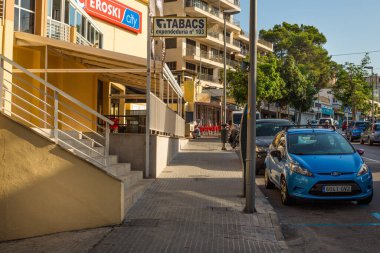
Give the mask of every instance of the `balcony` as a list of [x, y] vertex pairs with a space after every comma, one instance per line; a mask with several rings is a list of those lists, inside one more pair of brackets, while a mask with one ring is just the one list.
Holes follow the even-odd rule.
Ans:
[[216, 67], [218, 68], [222, 68], [223, 66], [223, 57], [219, 57], [219, 55], [215, 55], [211, 54], [211, 52], [203, 50], [200, 50], [195, 47], [191, 46], [188, 45], [185, 50], [185, 55], [184, 59], [188, 61], [198, 65], [201, 61], [202, 62], [202, 66], [214, 68]]
[[220, 0], [219, 2], [221, 7], [224, 9], [232, 9], [240, 11], [241, 10], [240, 5], [240, 0]]
[[[219, 8], [214, 7], [203, 1], [199, 0], [186, 0], [185, 3], [185, 10], [186, 12], [195, 16], [200, 16], [198, 15], [206, 16], [209, 18], [207, 19], [212, 19], [212, 21], [217, 22], [221, 25], [224, 25], [223, 14], [223, 12], [219, 10]], [[231, 17], [227, 17], [227, 29], [231, 29], [235, 31], [240, 31], [240, 22], [236, 20]]]
[[[79, 33], [76, 31], [75, 27], [72, 27], [67, 24], [58, 21], [50, 18], [48, 16], [47, 20], [46, 37], [55, 39], [63, 41], [70, 42], [82, 45], [89, 46], [94, 46], [94, 45]], [[71, 42], [71, 33], [75, 32], [75, 40]]]

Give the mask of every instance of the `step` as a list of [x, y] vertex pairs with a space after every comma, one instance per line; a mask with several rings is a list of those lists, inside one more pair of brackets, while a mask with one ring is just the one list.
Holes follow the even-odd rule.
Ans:
[[76, 139], [80, 139], [82, 138], [82, 134], [80, 132], [76, 131], [58, 131], [58, 138], [62, 140], [72, 140], [72, 138]]
[[124, 187], [124, 215], [126, 215], [128, 211], [138, 200], [143, 194], [151, 185], [155, 180], [156, 179], [141, 179], [140, 181], [133, 185], [129, 187]]
[[106, 167], [105, 170], [111, 174], [116, 176], [118, 177], [122, 177], [126, 175], [127, 175], [127, 173], [131, 171], [131, 164], [129, 163], [116, 163], [118, 164], [111, 165]]
[[71, 139], [63, 140], [59, 139], [59, 144], [60, 144], [65, 148], [72, 148], [72, 147], [76, 149], [85, 149], [87, 145], [87, 147], [94, 147], [95, 145], [94, 141], [89, 139], [77, 139], [75, 140]]
[[[104, 152], [105, 148], [103, 147], [89, 147], [87, 148], [83, 146], [82, 148], [78, 147], [77, 150], [74, 151], [75, 155], [77, 153], [85, 154], [90, 157], [95, 157], [104, 156]], [[70, 150], [71, 151], [74, 149]]]
[[143, 172], [141, 171], [130, 171], [126, 173], [124, 173], [124, 175], [118, 177], [123, 181], [124, 185], [124, 189], [129, 188], [136, 184], [137, 183], [141, 180], [143, 180]]

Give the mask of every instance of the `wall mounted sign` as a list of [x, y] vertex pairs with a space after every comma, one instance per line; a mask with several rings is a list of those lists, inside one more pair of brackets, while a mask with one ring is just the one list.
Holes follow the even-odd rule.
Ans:
[[106, 21], [113, 24], [136, 33], [141, 33], [142, 27], [142, 13], [117, 1], [113, 0], [77, 0], [80, 6], [90, 15]]
[[189, 17], [153, 17], [153, 37], [207, 37], [207, 17], [195, 17], [197, 18]]

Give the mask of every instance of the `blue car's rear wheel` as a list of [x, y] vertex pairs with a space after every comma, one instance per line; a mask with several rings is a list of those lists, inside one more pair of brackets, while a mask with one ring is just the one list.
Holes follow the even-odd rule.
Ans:
[[290, 205], [294, 203], [294, 199], [292, 198], [291, 197], [288, 192], [287, 185], [284, 175], [283, 177], [282, 175], [281, 180], [281, 198], [282, 204], [286, 205]]

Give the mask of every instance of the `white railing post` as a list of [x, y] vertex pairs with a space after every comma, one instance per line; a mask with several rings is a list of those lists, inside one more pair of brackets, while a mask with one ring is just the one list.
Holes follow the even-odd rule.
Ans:
[[54, 91], [54, 140], [57, 145], [58, 143], [58, 109], [59, 104], [58, 95], [59, 95], [57, 91]]
[[105, 139], [105, 166], [108, 166], [109, 164], [109, 157], [110, 141], [110, 129], [109, 124], [110, 123], [106, 122], [106, 126]]
[[2, 111], [3, 105], [3, 93], [4, 77], [4, 61], [1, 57], [0, 62], [0, 111]]

